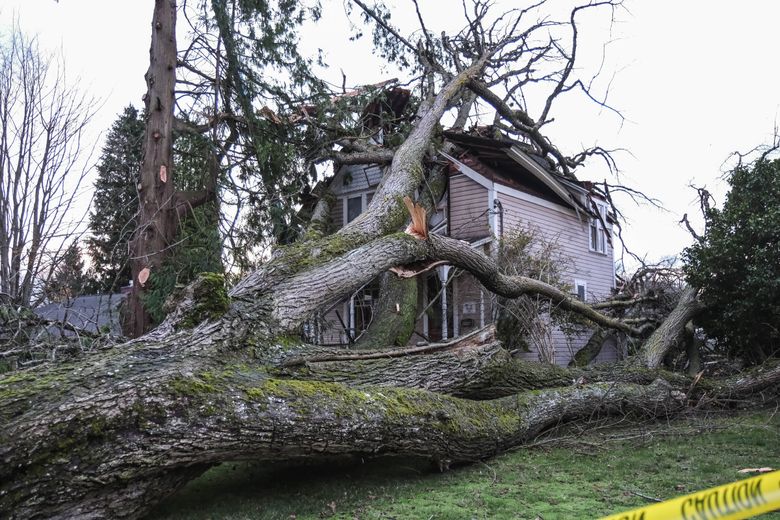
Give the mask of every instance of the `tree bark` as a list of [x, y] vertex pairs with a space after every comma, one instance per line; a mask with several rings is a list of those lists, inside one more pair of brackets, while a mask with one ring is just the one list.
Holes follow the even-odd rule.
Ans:
[[379, 300], [373, 309], [373, 318], [368, 329], [358, 340], [355, 346], [360, 349], [372, 349], [407, 345], [413, 333], [417, 317], [418, 304], [417, 299], [417, 278], [402, 279], [390, 272], [385, 272], [380, 278]]
[[[176, 0], [155, 0], [152, 22], [152, 34], [150, 52], [150, 65], [146, 75], [147, 91], [145, 95], [146, 121], [139, 189], [139, 213], [138, 226], [131, 241], [131, 270], [133, 285], [127, 304], [125, 334], [136, 338], [149, 330], [152, 319], [143, 306], [144, 291], [155, 277], [177, 232], [176, 195], [173, 179], [173, 134], [177, 53], [176, 40]], [[149, 273], [149, 280], [143, 281], [142, 272]]]
[[601, 351], [604, 343], [608, 337], [608, 330], [603, 328], [599, 327], [592, 334], [587, 342], [572, 358], [569, 364], [570, 367], [583, 367], [588, 365], [592, 360], [596, 358]]
[[[623, 372], [574, 371], [512, 360], [493, 343], [453, 345], [453, 349], [392, 358], [305, 363], [313, 380], [301, 380], [289, 365], [289, 357], [314, 348], [258, 333], [269, 323], [259, 314], [250, 318], [261, 327], [245, 328], [247, 316], [231, 308], [221, 319], [204, 323], [191, 330], [144, 337], [76, 364], [15, 375], [0, 380], [0, 512], [11, 518], [139, 518], [155, 503], [210, 466], [222, 461], [243, 459], [276, 460], [325, 455], [411, 454], [430, 457], [439, 462], [480, 460], [531, 439], [549, 426], [598, 414], [632, 413], [654, 417], [677, 412], [700, 393], [712, 399], [743, 397], [779, 383], [780, 364], [720, 382], [701, 380], [693, 388], [689, 378], [657, 372], [635, 369], [632, 382], [618, 382]], [[479, 396], [479, 400], [454, 397], [448, 394]], [[548, 387], [527, 394], [521, 388]]]
[[644, 344], [640, 352], [639, 361], [649, 368], [655, 368], [659, 367], [668, 351], [673, 347], [681, 342], [683, 338], [686, 324], [704, 308], [698, 299], [698, 290], [688, 286], [681, 294], [679, 302], [669, 315]]
[[[636, 368], [614, 371], [576, 371], [515, 361], [487, 335], [441, 348], [432, 347], [412, 352], [361, 353], [366, 359], [306, 359], [320, 350], [290, 337], [319, 303], [344, 296], [393, 265], [443, 257], [478, 274], [492, 289], [512, 295], [539, 286], [490, 271], [484, 259], [456, 240], [431, 236], [427, 241], [396, 233], [349, 250], [339, 235], [289, 247], [233, 290], [229, 305], [211, 301], [216, 291], [192, 291], [193, 302], [171, 314], [171, 319], [146, 336], [73, 364], [8, 376], [0, 381], [0, 512], [16, 518], [137, 518], [167, 494], [212, 464], [233, 459], [290, 459], [322, 454], [419, 454], [442, 460], [479, 460], [533, 437], [549, 425], [598, 413], [668, 414], [681, 409], [692, 386], [689, 378]], [[699, 381], [695, 386], [710, 397], [748, 395], [780, 381], [780, 365], [727, 382]], [[667, 383], [650, 383], [661, 376]], [[199, 317], [191, 329], [192, 313]]]
[[698, 374], [701, 369], [701, 359], [700, 350], [702, 342], [697, 336], [696, 333], [695, 326], [691, 320], [686, 324], [684, 333], [685, 335], [686, 353], [688, 360], [687, 374], [691, 376]]

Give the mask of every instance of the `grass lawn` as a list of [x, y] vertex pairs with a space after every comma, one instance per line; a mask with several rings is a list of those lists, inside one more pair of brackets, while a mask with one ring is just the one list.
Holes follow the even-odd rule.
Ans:
[[[480, 463], [456, 467], [442, 474], [425, 461], [389, 458], [303, 464], [228, 463], [215, 467], [160, 506], [149, 519], [361, 519], [570, 519], [593, 518], [650, 503], [652, 498], [664, 499], [745, 478], [738, 469], [767, 466], [780, 469], [780, 412], [767, 411], [762, 413], [710, 415], [630, 427], [607, 423], [581, 436], [572, 430], [552, 432], [533, 445]], [[780, 520], [780, 511], [760, 517], [767, 520]]]

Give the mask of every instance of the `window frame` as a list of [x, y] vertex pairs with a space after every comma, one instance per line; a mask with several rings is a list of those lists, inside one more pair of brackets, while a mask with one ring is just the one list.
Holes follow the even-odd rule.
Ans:
[[[574, 279], [574, 285], [572, 294], [581, 301], [586, 302], [588, 301], [587, 282], [586, 280], [578, 279]], [[579, 287], [583, 287], [583, 296], [584, 297], [580, 298], [579, 291]]]
[[351, 222], [348, 218], [349, 214], [348, 208], [350, 199], [354, 199], [360, 197], [361, 201], [361, 208], [358, 216], [366, 211], [368, 205], [376, 190], [367, 190], [365, 191], [342, 195], [341, 199], [343, 200], [342, 208], [343, 212], [342, 217], [343, 226]]
[[[607, 239], [606, 234], [609, 230], [604, 227], [607, 217], [607, 207], [605, 203], [595, 202], [598, 211], [601, 218], [591, 218], [588, 227], [589, 232], [588, 237], [588, 243], [589, 251], [605, 255], [609, 254], [608, 253]], [[596, 245], [594, 248], [594, 232], [596, 233], [595, 237]]]

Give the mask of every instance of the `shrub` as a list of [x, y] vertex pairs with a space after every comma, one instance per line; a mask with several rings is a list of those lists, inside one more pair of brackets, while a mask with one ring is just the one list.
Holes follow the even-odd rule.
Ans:
[[689, 283], [701, 290], [701, 298], [708, 308], [697, 323], [729, 354], [741, 356], [747, 361], [755, 363], [778, 354], [780, 347], [780, 230], [780, 161], [762, 159], [751, 165], [740, 165], [731, 172], [729, 179], [730, 190], [722, 209], [711, 208], [705, 211], [705, 233], [691, 246], [684, 251], [686, 277]]

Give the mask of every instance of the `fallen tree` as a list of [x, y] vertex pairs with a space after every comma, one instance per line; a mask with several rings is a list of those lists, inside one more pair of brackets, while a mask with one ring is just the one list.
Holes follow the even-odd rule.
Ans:
[[[537, 293], [603, 328], [640, 337], [645, 328], [608, 314], [538, 280], [503, 274], [493, 259], [459, 241], [430, 233], [420, 224], [418, 205], [411, 227], [403, 197], [411, 197], [437, 169], [425, 167], [443, 114], [455, 105], [471, 107], [474, 95], [495, 107], [504, 124], [525, 135], [567, 173], [589, 154], [567, 159], [539, 133], [553, 99], [566, 89], [575, 53], [569, 53], [560, 79], [538, 123], [491, 91], [487, 84], [501, 65], [516, 61], [526, 47], [512, 51], [510, 46], [549, 24], [540, 22], [499, 42], [487, 40], [479, 19], [471, 24], [469, 53], [460, 48], [452, 71], [445, 70], [435, 57], [412, 45], [429, 72], [440, 80], [420, 105], [411, 132], [397, 149], [368, 210], [333, 235], [314, 232], [283, 249], [227, 292], [221, 277], [206, 274], [186, 289], [164, 323], [144, 336], [69, 363], [12, 373], [0, 379], [0, 513], [11, 518], [139, 518], [166, 496], [213, 465], [229, 460], [287, 460], [321, 456], [397, 454], [427, 456], [444, 468], [451, 463], [480, 460], [530, 440], [554, 424], [608, 414], [664, 417], [703, 403], [713, 406], [758, 395], [780, 383], [780, 364], [769, 364], [727, 379], [693, 378], [659, 369], [657, 361], [679, 341], [697, 298], [695, 290], [682, 299], [672, 321], [662, 324], [633, 361], [601, 367], [564, 368], [520, 361], [511, 357], [488, 329], [446, 344], [352, 351], [324, 348], [301, 341], [301, 326], [320, 309], [344, 298], [391, 269], [412, 273], [443, 261], [473, 274], [488, 289], [506, 298]], [[562, 49], [551, 39], [544, 53]], [[442, 43], [444, 49], [458, 44], [456, 39]], [[615, 6], [610, 1], [587, 6]]]
[[[0, 383], [0, 416], [2, 420], [0, 511], [17, 518], [134, 518], [143, 515], [152, 505], [212, 465], [227, 460], [250, 459], [275, 460], [346, 454], [412, 454], [430, 457], [445, 466], [451, 462], [479, 460], [533, 438], [546, 428], [564, 421], [617, 413], [655, 417], [671, 415], [706, 396], [710, 405], [722, 399], [746, 398], [780, 383], [780, 365], [768, 366], [723, 381], [693, 380], [688, 377], [629, 365], [575, 370], [514, 360], [494, 341], [478, 335], [446, 345], [347, 354], [303, 344], [288, 334], [304, 315], [274, 305], [259, 283], [234, 293], [228, 306], [193, 300], [161, 329], [124, 345], [94, 355], [81, 362], [7, 376]], [[418, 239], [401, 236], [380, 241], [383, 254], [397, 241], [413, 251], [430, 247]], [[292, 276], [314, 276], [330, 270], [331, 261]], [[193, 317], [208, 319], [190, 329], [176, 330]], [[200, 282], [212, 294], [220, 281]]]

